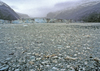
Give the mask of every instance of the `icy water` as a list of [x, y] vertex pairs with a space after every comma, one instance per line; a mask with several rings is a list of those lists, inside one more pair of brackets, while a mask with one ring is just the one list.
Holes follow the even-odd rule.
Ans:
[[2, 70], [9, 71], [100, 71], [100, 23], [73, 23], [69, 24], [61, 23], [63, 24], [57, 23], [50, 23], [48, 24], [0, 24], [0, 71], [4, 71]]

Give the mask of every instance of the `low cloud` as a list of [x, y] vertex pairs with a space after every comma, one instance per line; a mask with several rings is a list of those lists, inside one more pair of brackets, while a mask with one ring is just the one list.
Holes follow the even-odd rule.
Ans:
[[54, 11], [59, 10], [65, 7], [66, 4], [69, 4], [69, 6], [73, 5], [75, 2], [80, 1], [88, 1], [86, 0], [16, 0], [18, 1], [14, 0], [3, 0], [3, 2], [5, 2], [7, 4], [17, 12], [22, 13], [28, 14], [29, 16], [34, 17], [42, 17], [46, 16], [47, 13], [50, 12]]

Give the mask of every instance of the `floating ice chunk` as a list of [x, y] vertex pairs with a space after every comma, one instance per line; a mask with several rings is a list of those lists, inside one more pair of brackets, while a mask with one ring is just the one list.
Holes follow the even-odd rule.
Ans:
[[68, 48], [70, 48], [70, 46], [65, 46]]
[[23, 25], [23, 27], [29, 26], [27, 25]]
[[64, 59], [67, 60], [77, 60], [78, 58], [76, 56], [76, 58], [68, 56]]
[[10, 67], [8, 66], [1, 68], [0, 71], [8, 71], [6, 70]]
[[51, 69], [58, 70], [58, 68], [54, 67]]

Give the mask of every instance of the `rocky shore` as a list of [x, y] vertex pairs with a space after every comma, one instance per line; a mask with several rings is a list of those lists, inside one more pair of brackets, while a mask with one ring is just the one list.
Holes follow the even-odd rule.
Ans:
[[1, 24], [0, 27], [0, 71], [100, 71], [100, 25], [95, 25], [95, 23], [91, 25], [91, 23], [89, 24], [85, 23], [81, 23], [65, 24], [64, 23], [60, 24], [55, 23], [51, 23], [49, 24]]

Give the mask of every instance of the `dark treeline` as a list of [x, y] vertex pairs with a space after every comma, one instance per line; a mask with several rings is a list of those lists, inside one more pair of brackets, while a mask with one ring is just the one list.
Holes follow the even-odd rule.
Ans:
[[82, 18], [83, 21], [86, 22], [100, 22], [100, 13], [94, 13], [96, 12], [92, 13], [91, 14], [87, 16]]
[[7, 16], [5, 15], [0, 11], [0, 19], [12, 21], [12, 19], [10, 15]]

